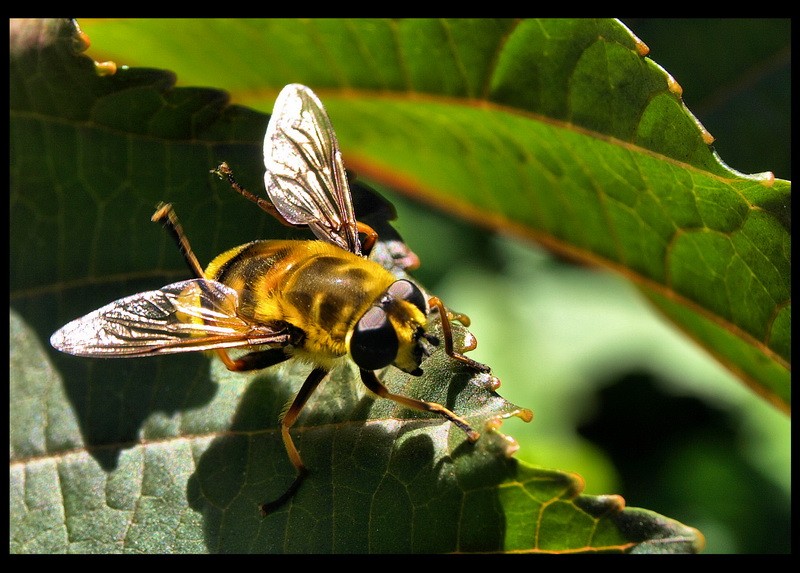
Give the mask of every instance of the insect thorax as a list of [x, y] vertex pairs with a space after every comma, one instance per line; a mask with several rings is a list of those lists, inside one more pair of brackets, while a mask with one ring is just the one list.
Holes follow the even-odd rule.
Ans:
[[206, 277], [223, 283], [236, 290], [239, 296], [238, 316], [264, 325], [278, 320], [294, 325], [305, 332], [306, 351], [337, 356], [347, 354], [346, 338], [355, 323], [396, 278], [378, 264], [321, 241], [266, 240], [249, 243], [230, 250], [214, 259], [206, 270]]

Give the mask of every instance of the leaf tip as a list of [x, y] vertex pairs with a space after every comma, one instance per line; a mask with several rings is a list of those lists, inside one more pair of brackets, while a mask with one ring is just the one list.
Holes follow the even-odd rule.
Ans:
[[584, 511], [593, 517], [598, 518], [619, 513], [625, 509], [626, 505], [625, 499], [620, 495], [614, 493], [609, 495], [583, 496], [575, 500], [576, 504]]
[[669, 92], [679, 97], [682, 97], [683, 91], [682, 87], [674, 78], [671, 74], [667, 74], [667, 85]]
[[117, 70], [117, 65], [114, 61], [99, 62], [95, 61], [94, 64], [96, 74], [101, 77], [110, 76], [116, 74]]
[[[516, 439], [511, 436], [503, 434], [497, 434], [500, 439], [501, 447], [501, 451], [503, 455], [507, 458], [511, 458], [519, 449], [519, 444]], [[489, 425], [487, 422], [487, 426]]]
[[484, 424], [486, 431], [492, 433], [496, 436], [501, 447], [501, 451], [504, 456], [508, 458], [512, 457], [519, 449], [519, 443], [511, 436], [503, 434], [498, 431], [505, 419], [515, 416], [526, 422], [530, 422], [534, 416], [531, 410], [523, 408], [517, 408], [516, 410], [500, 415], [490, 417]]
[[73, 47], [76, 53], [82, 53], [86, 51], [91, 46], [91, 42], [89, 36], [84, 32], [80, 28], [75, 20], [71, 20], [74, 28]]
[[773, 172], [768, 171], [763, 173], [755, 174], [754, 176], [762, 186], [769, 188], [773, 186], [775, 181], [775, 177]]
[[620, 25], [627, 31], [634, 43], [634, 49], [639, 56], [643, 57], [648, 55], [651, 49], [639, 38], [622, 22], [618, 20], [615, 21]]
[[637, 53], [641, 58], [648, 55], [651, 49], [639, 38], [634, 36], [635, 42], [634, 46]]

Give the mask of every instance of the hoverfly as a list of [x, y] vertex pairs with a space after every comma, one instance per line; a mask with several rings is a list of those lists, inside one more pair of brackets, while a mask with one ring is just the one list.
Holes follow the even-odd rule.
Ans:
[[[246, 371], [267, 368], [294, 357], [311, 363], [314, 367], [279, 422], [286, 452], [297, 473], [288, 490], [275, 500], [261, 505], [263, 515], [279, 507], [294, 495], [308, 473], [289, 432], [311, 394], [337, 362], [348, 355], [359, 368], [361, 379], [370, 391], [407, 407], [438, 414], [462, 429], [471, 443], [480, 436], [465, 420], [440, 404], [391, 393], [376, 377], [375, 371], [391, 365], [414, 376], [422, 375], [421, 362], [440, 341], [426, 330], [430, 312], [436, 310], [441, 318], [445, 350], [449, 356], [485, 373], [490, 369], [453, 349], [451, 319], [469, 325], [466, 316], [449, 314], [438, 297], [426, 297], [412, 281], [395, 277], [389, 270], [366, 257], [378, 235], [368, 226], [356, 221], [347, 177], [335, 133], [320, 100], [308, 87], [292, 83], [279, 92], [264, 140], [265, 184], [269, 199], [258, 198], [239, 186], [224, 162], [214, 172], [228, 180], [235, 190], [287, 225], [310, 228], [318, 240], [258, 240], [233, 248], [218, 256], [203, 270], [196, 258], [171, 205], [161, 204], [151, 220], [163, 223], [177, 243], [195, 278], [123, 298], [69, 323], [52, 335], [50, 342], [55, 349], [82, 357], [135, 357], [214, 350], [230, 371]], [[237, 358], [229, 357], [228, 349], [244, 349], [249, 352]]]

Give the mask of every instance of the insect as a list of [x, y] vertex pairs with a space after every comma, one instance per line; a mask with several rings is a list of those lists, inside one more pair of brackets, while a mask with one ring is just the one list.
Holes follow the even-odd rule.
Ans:
[[[392, 393], [379, 381], [375, 371], [391, 365], [414, 376], [422, 375], [421, 363], [440, 341], [426, 330], [431, 312], [440, 314], [445, 351], [450, 357], [485, 373], [490, 369], [453, 349], [451, 319], [469, 325], [467, 317], [449, 313], [438, 297], [427, 297], [412, 281], [397, 277], [367, 256], [378, 236], [370, 227], [356, 220], [349, 186], [335, 132], [321, 102], [308, 87], [291, 83], [279, 93], [264, 141], [265, 184], [269, 199], [257, 197], [240, 187], [224, 162], [214, 172], [228, 180], [234, 189], [286, 225], [309, 228], [318, 240], [257, 240], [231, 249], [212, 260], [205, 270], [200, 266], [171, 204], [161, 204], [151, 219], [162, 223], [177, 243], [195, 278], [125, 297], [69, 323], [52, 335], [50, 342], [55, 349], [82, 357], [138, 357], [197, 351], [214, 351], [229, 370], [241, 372], [266, 368], [292, 358], [309, 362], [313, 368], [279, 422], [287, 455], [296, 470], [296, 477], [282, 496], [261, 505], [262, 514], [270, 513], [288, 501], [296, 492], [308, 473], [289, 432], [311, 394], [337, 362], [348, 355], [359, 368], [361, 380], [371, 392], [410, 408], [438, 414], [463, 430], [471, 443], [480, 436], [467, 422], [443, 405]], [[228, 354], [229, 349], [244, 349], [248, 352], [235, 358]]]

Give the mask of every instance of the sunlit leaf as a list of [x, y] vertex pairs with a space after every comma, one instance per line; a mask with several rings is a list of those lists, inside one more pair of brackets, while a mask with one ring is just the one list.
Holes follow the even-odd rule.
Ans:
[[[236, 101], [269, 112], [278, 89], [289, 82], [306, 83], [320, 94], [332, 116], [349, 168], [484, 225], [528, 237], [573, 260], [612, 269], [637, 284], [651, 302], [748, 385], [782, 410], [790, 411], [790, 183], [767, 172], [748, 176], [725, 165], [710, 145], [714, 140], [682, 102], [682, 87], [648, 55], [648, 48], [617, 21], [581, 19], [509, 20], [408, 20], [165, 20], [87, 21], [85, 27], [97, 42], [102, 56], [125, 62], [179, 69], [184, 84], [225, 87]], [[225, 37], [225, 49], [210, 56], [190, 49], [196, 37]], [[163, 49], [167, 35], [176, 49]]]
[[[624, 509], [618, 497], [581, 497], [582, 482], [573, 475], [523, 466], [509, 457], [514, 443], [494, 430], [495, 418], [522, 412], [494, 393], [491, 380], [453, 367], [440, 352], [432, 358], [421, 381], [408, 386], [408, 377], [388, 378], [390, 388], [447, 404], [483, 430], [484, 437], [472, 447], [448, 424], [364, 395], [352, 371], [343, 371], [324, 384], [297, 427], [297, 441], [313, 474], [286, 510], [262, 520], [256, 504], [281, 491], [293, 476], [276, 427], [279, 413], [307, 372], [294, 364], [250, 377], [228, 374], [202, 356], [125, 362], [85, 361], [56, 356], [42, 345], [56, 327], [113, 299], [186, 277], [179, 253], [149, 217], [158, 201], [174, 202], [201, 261], [248, 239], [286, 235], [208, 172], [222, 160], [230, 162], [247, 188], [261, 189], [260, 147], [267, 116], [229, 104], [222, 91], [173, 87], [169, 72], [133, 67], [100, 77], [91, 58], [74, 55], [68, 28], [53, 45], [48, 23], [12, 23], [11, 158], [12, 419], [11, 468], [12, 551], [575, 551], [697, 551], [703, 542], [695, 530], [642, 510]], [[215, 48], [214, 61], [231, 63], [227, 87], [239, 101], [268, 111], [277, 89], [292, 80], [311, 84], [327, 104], [351, 167], [494, 225], [511, 226], [574, 258], [607, 264], [662, 296], [673, 294], [691, 319], [709, 317], [727, 333], [748, 344], [771, 364], [778, 396], [787, 387], [788, 309], [765, 340], [766, 312], [788, 297], [788, 242], [782, 198], [788, 198], [788, 184], [733, 174], [711, 154], [661, 71], [640, 56], [641, 46], [616, 22], [562, 23], [537, 39], [535, 22], [345, 21], [174, 23], [169, 34], [157, 20], [136, 29], [130, 54], [149, 46], [196, 61], [195, 71], [208, 61], [214, 25], [227, 43]], [[766, 292], [744, 311], [695, 287], [698, 278], [715, 281], [715, 257], [690, 276], [698, 256], [717, 241], [740, 255]], [[638, 69], [652, 88], [634, 100], [648, 106], [644, 117], [631, 112], [627, 96], [618, 96], [613, 119], [591, 113], [605, 97], [591, 80], [610, 62], [625, 64], [615, 91]], [[535, 74], [529, 56], [560, 46], [577, 73], [564, 74], [555, 58], [542, 59]], [[676, 136], [661, 130], [670, 112], [681, 120]], [[181, 72], [182, 83], [214, 87], [214, 82]], [[179, 69], [146, 56], [139, 64]], [[712, 230], [698, 236], [682, 232], [695, 226]], [[323, 43], [325, 59], [306, 47]], [[771, 246], [752, 254], [749, 244]]]

